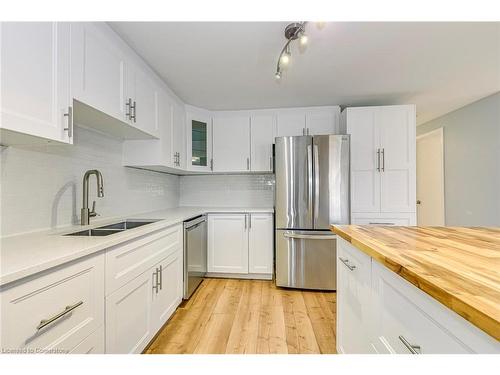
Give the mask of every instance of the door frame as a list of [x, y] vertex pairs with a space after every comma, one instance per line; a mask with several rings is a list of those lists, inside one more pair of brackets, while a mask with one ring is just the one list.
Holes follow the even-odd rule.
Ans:
[[[443, 204], [442, 205], [444, 225], [446, 225], [446, 213], [445, 190], [445, 177], [444, 148], [444, 129], [442, 126], [436, 129], [422, 134], [416, 137], [417, 148], [418, 146], [418, 140], [433, 135], [438, 134], [440, 138], [441, 158], [442, 175], [441, 178], [442, 183], [441, 184], [441, 189], [442, 200]], [[418, 224], [418, 211], [417, 213], [417, 226]], [[418, 174], [417, 177], [418, 179]]]

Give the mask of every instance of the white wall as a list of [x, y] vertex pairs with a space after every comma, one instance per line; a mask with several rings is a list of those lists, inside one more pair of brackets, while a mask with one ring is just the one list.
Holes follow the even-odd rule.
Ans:
[[122, 141], [75, 126], [75, 145], [50, 145], [19, 148], [10, 146], [0, 148], [1, 174], [0, 186], [1, 208], [1, 232], [2, 236], [78, 223], [82, 204], [82, 181], [84, 172], [89, 169], [99, 169], [103, 175], [104, 183], [104, 198], [96, 198], [95, 176], [91, 176], [89, 205], [96, 199], [96, 210], [102, 218], [134, 214], [177, 206], [179, 201], [179, 177], [170, 175], [122, 167]]
[[216, 175], [194, 176], [184, 176], [180, 177], [180, 205], [185, 206], [198, 206], [213, 207], [218, 206], [227, 207], [231, 206], [252, 207], [274, 207], [274, 175], [263, 174], [261, 175]]
[[500, 93], [496, 93], [417, 127], [417, 136], [438, 128], [443, 127], [444, 131], [445, 196], [445, 208], [446, 226], [500, 226]]

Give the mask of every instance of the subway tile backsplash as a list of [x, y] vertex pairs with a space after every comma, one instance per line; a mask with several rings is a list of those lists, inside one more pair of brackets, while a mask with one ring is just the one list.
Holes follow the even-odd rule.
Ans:
[[274, 175], [266, 174], [260, 175], [214, 175], [192, 176], [184, 176], [180, 177], [180, 205], [187, 206], [217, 206], [228, 207], [232, 206], [251, 207], [273, 207], [274, 203]]
[[122, 167], [122, 141], [79, 127], [75, 127], [75, 145], [52, 145], [16, 147], [4, 147], [0, 148], [1, 176], [0, 186], [1, 206], [0, 228], [2, 236], [59, 227], [79, 222], [80, 211], [82, 204], [82, 181], [84, 172], [89, 169], [98, 169], [102, 172], [104, 181], [104, 198], [96, 198], [96, 183], [93, 175], [90, 179], [89, 205], [96, 199], [96, 210], [102, 218], [133, 214], [179, 206], [179, 176]]

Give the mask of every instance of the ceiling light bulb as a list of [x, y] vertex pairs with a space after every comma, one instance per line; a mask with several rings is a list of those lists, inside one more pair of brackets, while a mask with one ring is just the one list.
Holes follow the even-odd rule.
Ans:
[[308, 39], [307, 35], [303, 34], [302, 34], [300, 38], [300, 45], [304, 46], [308, 43]]
[[288, 65], [288, 64], [290, 60], [290, 55], [287, 53], [285, 53], [282, 55], [280, 60], [283, 65]]
[[277, 71], [275, 74], [275, 77], [277, 80], [281, 79], [281, 72]]

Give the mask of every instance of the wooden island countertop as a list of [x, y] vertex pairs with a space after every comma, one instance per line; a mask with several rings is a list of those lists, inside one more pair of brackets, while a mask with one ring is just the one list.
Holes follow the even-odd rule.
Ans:
[[500, 341], [500, 228], [430, 227], [400, 227], [378, 226], [334, 225], [332, 231], [389, 269], [396, 273], [494, 338]]

